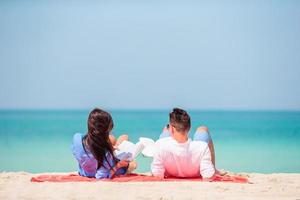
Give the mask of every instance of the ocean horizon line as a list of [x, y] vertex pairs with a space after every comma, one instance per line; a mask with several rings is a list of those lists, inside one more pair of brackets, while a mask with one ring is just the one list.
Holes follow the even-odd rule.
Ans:
[[[300, 112], [300, 109], [220, 109], [214, 108], [208, 109], [194, 108], [190, 108], [178, 107], [184, 109], [190, 112], [252, 112], [256, 113], [263, 112], [293, 112], [297, 113]], [[28, 112], [52, 112], [50, 111], [56, 112], [54, 111], [61, 112], [59, 111], [68, 112], [84, 112], [92, 110], [92, 109], [97, 107], [96, 105], [95, 107], [91, 108], [0, 108], [0, 112], [17, 112], [21, 111]], [[166, 109], [168, 108], [108, 108], [98, 107], [108, 111], [115, 112], [168, 112], [174, 108]]]

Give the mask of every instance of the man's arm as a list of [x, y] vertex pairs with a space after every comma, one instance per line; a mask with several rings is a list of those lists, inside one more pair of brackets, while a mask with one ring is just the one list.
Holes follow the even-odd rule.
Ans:
[[163, 163], [163, 159], [161, 155], [161, 150], [157, 147], [153, 157], [153, 160], [151, 166], [151, 171], [153, 176], [164, 178], [164, 174], [165, 170]]
[[200, 161], [200, 173], [203, 179], [205, 180], [209, 180], [213, 179], [213, 178], [215, 174], [215, 168], [212, 162], [211, 158], [211, 154], [208, 146], [206, 146], [202, 155], [202, 157]]

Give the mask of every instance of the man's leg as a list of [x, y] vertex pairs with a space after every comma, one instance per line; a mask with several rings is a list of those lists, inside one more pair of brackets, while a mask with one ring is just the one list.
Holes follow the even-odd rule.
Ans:
[[194, 140], [197, 141], [202, 141], [207, 143], [211, 153], [211, 157], [213, 165], [215, 166], [215, 156], [214, 145], [210, 134], [208, 128], [204, 126], [200, 126], [199, 128], [198, 126], [196, 133], [194, 135]]

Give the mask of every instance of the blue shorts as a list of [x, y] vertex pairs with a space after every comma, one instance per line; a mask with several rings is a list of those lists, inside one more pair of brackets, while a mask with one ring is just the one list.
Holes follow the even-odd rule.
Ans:
[[[206, 131], [202, 130], [200, 131], [196, 131], [193, 138], [194, 141], [202, 141], [207, 143], [207, 144], [212, 140], [210, 134]], [[160, 136], [159, 139], [167, 137], [170, 137], [171, 135], [169, 131], [163, 131]]]
[[207, 143], [207, 144], [212, 140], [210, 135], [207, 131], [203, 130], [199, 131], [196, 131], [193, 138], [194, 141], [202, 141]]

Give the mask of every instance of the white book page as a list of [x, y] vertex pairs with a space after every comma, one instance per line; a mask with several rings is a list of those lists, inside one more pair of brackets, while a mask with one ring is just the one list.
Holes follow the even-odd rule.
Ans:
[[153, 157], [155, 149], [155, 141], [149, 138], [142, 137], [139, 139], [142, 144], [143, 142], [144, 148], [142, 152], [143, 156], [148, 157]]
[[143, 144], [139, 142], [135, 144], [131, 142], [127, 141], [123, 141], [118, 147], [118, 148], [115, 152], [117, 158], [121, 160], [126, 160], [131, 161], [135, 159], [143, 149], [144, 148]]

